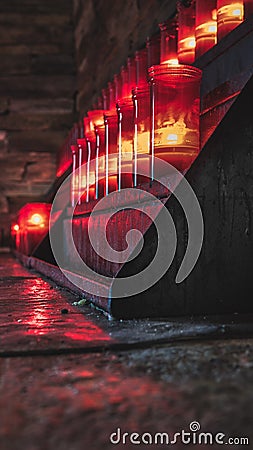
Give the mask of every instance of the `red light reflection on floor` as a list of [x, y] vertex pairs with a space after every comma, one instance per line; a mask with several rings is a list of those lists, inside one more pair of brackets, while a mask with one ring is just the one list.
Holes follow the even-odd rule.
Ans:
[[[21, 323], [28, 328], [22, 332], [27, 335], [42, 336], [57, 335], [70, 341], [83, 342], [109, 341], [112, 339], [104, 331], [91, 321], [87, 319], [84, 315], [68, 303], [66, 305], [66, 299], [62, 293], [55, 289], [52, 289], [48, 283], [40, 279], [34, 279], [20, 291], [20, 297], [25, 298], [27, 303], [29, 303], [30, 309], [21, 317]], [[66, 314], [62, 314], [62, 310], [67, 310]]]
[[64, 332], [64, 336], [72, 340], [90, 342], [96, 340], [107, 341], [111, 341], [111, 340], [110, 336], [106, 335], [103, 330], [100, 329], [100, 328], [88, 321], [83, 325], [87, 327], [87, 329], [85, 330], [77, 329], [79, 330], [75, 332], [71, 331], [68, 331]]

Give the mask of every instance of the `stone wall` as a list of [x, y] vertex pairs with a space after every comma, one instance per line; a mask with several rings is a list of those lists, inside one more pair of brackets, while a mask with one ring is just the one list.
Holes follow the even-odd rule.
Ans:
[[120, 66], [125, 63], [127, 57], [133, 55], [135, 50], [142, 48], [145, 44], [146, 38], [159, 30], [158, 24], [174, 14], [176, 7], [176, 0], [74, 0], [75, 37], [78, 73], [78, 93], [77, 102], [80, 113], [85, 113], [96, 99], [102, 89], [112, 77], [114, 73], [119, 72]]
[[55, 164], [57, 148], [63, 141], [74, 120], [74, 102], [76, 86], [75, 79], [74, 42], [72, 4], [72, 0], [1, 0], [0, 5], [0, 55], [1, 61], [0, 84], [0, 166], [1, 170], [0, 185], [0, 245], [5, 243], [3, 234], [7, 235], [11, 215], [21, 206], [28, 201], [36, 200], [46, 193], [55, 176]]

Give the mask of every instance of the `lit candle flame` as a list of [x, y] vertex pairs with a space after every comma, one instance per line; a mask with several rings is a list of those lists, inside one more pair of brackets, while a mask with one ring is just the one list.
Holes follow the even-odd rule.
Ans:
[[42, 225], [43, 223], [43, 218], [40, 214], [36, 213], [32, 215], [30, 221], [33, 225]]

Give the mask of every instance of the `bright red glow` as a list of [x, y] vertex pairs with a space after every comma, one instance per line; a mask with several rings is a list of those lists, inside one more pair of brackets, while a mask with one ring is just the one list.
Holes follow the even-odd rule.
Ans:
[[28, 203], [18, 212], [17, 223], [16, 224], [19, 228], [17, 233], [12, 226], [12, 230], [16, 232], [16, 249], [23, 254], [30, 255], [44, 237], [48, 229], [49, 223], [49, 216], [51, 208], [51, 204], [41, 203]]
[[61, 165], [60, 166], [57, 171], [56, 176], [58, 178], [62, 176], [69, 168], [71, 165], [71, 159], [68, 160]]
[[91, 129], [94, 130], [95, 126], [103, 126], [104, 124], [104, 120], [103, 115], [104, 111], [102, 110], [91, 110], [87, 112], [88, 116], [89, 120], [90, 118]]
[[51, 206], [50, 204], [42, 203], [28, 203], [30, 204], [26, 204], [23, 208], [22, 207], [18, 214], [18, 220], [17, 222], [21, 230], [22, 229], [29, 228], [29, 226], [37, 226], [39, 227], [47, 225], [49, 217]]

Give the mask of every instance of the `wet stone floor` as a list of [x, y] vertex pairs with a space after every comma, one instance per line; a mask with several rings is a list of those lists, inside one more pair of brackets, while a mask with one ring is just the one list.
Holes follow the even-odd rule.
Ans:
[[221, 448], [253, 448], [253, 376], [252, 317], [182, 319], [173, 320], [110, 321], [90, 307], [79, 308], [73, 305], [79, 298], [34, 273], [28, 271], [7, 254], [0, 254], [0, 450], [64, 450], [146, 448], [204, 449]]

